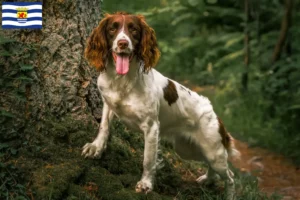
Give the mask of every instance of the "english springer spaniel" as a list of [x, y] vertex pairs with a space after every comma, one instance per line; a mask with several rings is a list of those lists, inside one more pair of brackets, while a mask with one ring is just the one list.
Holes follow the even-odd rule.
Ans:
[[154, 30], [148, 25], [142, 15], [132, 15], [121, 11], [114, 14], [107, 14], [93, 31], [87, 42], [87, 46], [85, 50], [85, 56], [89, 63], [100, 71], [97, 83], [103, 99], [103, 113], [98, 135], [94, 141], [85, 145], [82, 153], [85, 157], [100, 158], [105, 149], [109, 135], [109, 124], [115, 115], [130, 128], [143, 133], [145, 138], [143, 172], [141, 179], [136, 185], [135, 192], [150, 192], [153, 188], [153, 184], [157, 166], [157, 155], [159, 138], [166, 139], [172, 143], [176, 152], [184, 159], [200, 161], [205, 160], [209, 167], [207, 173], [199, 177], [196, 181], [200, 183], [213, 180], [217, 174], [226, 182], [226, 199], [231, 200], [235, 198], [234, 173], [228, 168], [227, 157], [240, 154], [234, 147], [233, 140], [220, 119], [216, 115], [210, 102], [206, 97], [199, 95], [178, 83], [164, 76], [153, 68], [158, 62], [160, 55]]

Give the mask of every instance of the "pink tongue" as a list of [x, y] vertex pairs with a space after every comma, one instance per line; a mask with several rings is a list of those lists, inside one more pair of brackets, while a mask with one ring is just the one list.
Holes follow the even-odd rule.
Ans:
[[125, 56], [115, 55], [117, 56], [116, 63], [116, 70], [118, 74], [123, 75], [128, 73], [129, 69], [129, 56]]

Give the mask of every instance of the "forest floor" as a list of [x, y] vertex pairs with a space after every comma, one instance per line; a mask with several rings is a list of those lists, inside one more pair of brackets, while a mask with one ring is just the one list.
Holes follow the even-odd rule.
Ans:
[[[300, 200], [300, 167], [293, 164], [292, 161], [281, 155], [265, 149], [257, 147], [252, 147], [245, 142], [235, 140], [235, 144], [237, 149], [241, 152], [241, 156], [240, 160], [232, 160], [232, 164], [237, 168], [243, 173], [248, 173], [258, 178], [258, 185], [261, 191], [270, 195], [276, 193], [282, 196], [284, 200]], [[211, 94], [215, 93], [215, 88], [212, 86], [205, 87], [193, 86], [191, 85], [192, 90], [198, 93]], [[185, 81], [185, 85], [189, 85], [189, 81]]]
[[265, 149], [257, 147], [249, 147], [248, 144], [237, 140], [235, 143], [237, 148], [242, 154], [241, 159], [239, 160], [232, 161], [233, 165], [239, 169], [243, 172], [250, 173], [258, 178], [259, 188], [264, 192], [268, 194], [277, 193], [283, 196], [283, 200], [289, 200], [291, 199], [300, 200], [300, 168], [293, 165], [291, 161], [282, 156]]
[[[44, 128], [36, 130], [29, 127], [26, 133], [32, 133], [32, 137], [28, 138], [27, 144], [18, 150], [19, 157], [8, 160], [5, 166], [12, 166], [10, 173], [5, 167], [9, 175], [10, 179], [15, 187], [4, 193], [0, 193], [0, 199], [21, 199], [17, 197], [24, 190], [20, 190], [20, 184], [24, 184], [23, 188], [26, 192], [23, 199], [80, 200], [197, 200], [219, 200], [224, 199], [224, 181], [218, 181], [214, 184], [200, 186], [195, 180], [206, 172], [207, 166], [203, 163], [182, 160], [174, 151], [170, 144], [162, 142], [162, 149], [160, 157], [162, 161], [161, 169], [158, 170], [155, 182], [154, 191], [147, 194], [136, 194], [134, 188], [142, 173], [143, 151], [143, 134], [131, 132], [118, 120], [113, 121], [110, 129], [111, 135], [105, 151], [100, 159], [84, 159], [81, 155], [81, 148], [87, 141], [92, 141], [97, 132], [98, 124], [95, 120], [75, 120], [71, 115], [60, 119], [52, 118], [45, 120]], [[242, 153], [241, 160], [232, 160], [233, 167], [231, 168], [235, 175], [236, 194], [238, 200], [279, 200], [281, 195], [284, 200], [300, 200], [300, 169], [293, 165], [291, 161], [282, 156], [261, 148], [254, 147], [237, 140], [236, 147]], [[214, 88], [207, 87], [207, 92], [214, 92]], [[189, 87], [198, 92], [202, 88]], [[16, 182], [17, 176], [21, 181]], [[11, 198], [3, 198], [8, 196]]]

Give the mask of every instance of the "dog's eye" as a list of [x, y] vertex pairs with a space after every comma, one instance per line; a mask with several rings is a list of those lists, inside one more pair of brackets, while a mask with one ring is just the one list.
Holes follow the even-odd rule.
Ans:
[[109, 31], [110, 33], [114, 33], [116, 30], [116, 28], [110, 28]]
[[137, 29], [135, 28], [130, 28], [130, 32], [135, 35], [136, 33], [137, 35]]

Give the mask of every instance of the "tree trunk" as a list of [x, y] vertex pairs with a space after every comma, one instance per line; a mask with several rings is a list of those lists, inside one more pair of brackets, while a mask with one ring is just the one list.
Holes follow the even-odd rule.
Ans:
[[100, 0], [82, 1], [78, 0], [74, 1], [60, 1], [48, 0], [43, 2], [43, 26], [42, 30], [5, 30], [4, 34], [9, 37], [28, 44], [36, 44], [36, 52], [25, 60], [35, 67], [32, 75], [34, 82], [28, 85], [26, 90], [27, 106], [28, 111], [27, 118], [35, 118], [36, 121], [44, 118], [44, 115], [51, 115], [59, 117], [70, 114], [77, 119], [93, 115], [96, 119], [100, 119], [101, 111], [99, 107], [101, 100], [95, 85], [95, 79], [97, 72], [88, 66], [83, 57], [83, 53], [86, 39], [93, 29], [100, 21]]
[[244, 40], [244, 49], [245, 53], [244, 58], [244, 64], [245, 66], [244, 71], [242, 75], [242, 83], [243, 91], [247, 91], [248, 87], [248, 75], [249, 67], [250, 57], [249, 34], [249, 22], [250, 16], [249, 1], [251, 0], [246, 0], [244, 1], [245, 5], [245, 22], [244, 35], [245, 33]]
[[[102, 107], [101, 97], [96, 85], [97, 72], [87, 64], [83, 56], [86, 40], [93, 29], [99, 23], [101, 16], [101, 0], [90, 0], [86, 1], [78, 0], [70, 1], [56, 0], [43, 0], [43, 28], [39, 30], [1, 30], [0, 36], [13, 39], [18, 42], [6, 43], [0, 37], [0, 83], [1, 87], [0, 92], [0, 146], [1, 152], [7, 152], [4, 157], [0, 157], [0, 163], [14, 164], [17, 169], [10, 172], [14, 175], [20, 171], [25, 172], [15, 177], [13, 185], [8, 185], [9, 181], [1, 183], [0, 193], [0, 199], [12, 199], [19, 195], [14, 193], [22, 190], [12, 188], [19, 183], [26, 185], [26, 192], [29, 197], [33, 195], [36, 199], [66, 199], [67, 191], [86, 168], [79, 153], [83, 144], [91, 141], [96, 134], [97, 124], [101, 117]], [[22, 81], [33, 79], [24, 85], [24, 95], [25, 101], [21, 100], [20, 95], [10, 92], [20, 86]], [[14, 73], [33, 67], [29, 74], [29, 78], [23, 76], [10, 75], [14, 66], [20, 67]], [[50, 163], [52, 168], [44, 168]], [[13, 176], [9, 175], [7, 181]], [[19, 178], [24, 178], [23, 183]], [[9, 55], [8, 51], [14, 53]], [[14, 152], [15, 157], [10, 152]], [[7, 187], [7, 191], [2, 189]], [[7, 194], [11, 196], [1, 196]]]
[[261, 13], [260, 12], [261, 2], [258, 0], [255, 1], [256, 5], [254, 8], [257, 10], [255, 11], [256, 17], [256, 31], [257, 47], [258, 51], [257, 53], [258, 57], [257, 55], [257, 62], [260, 69], [261, 67], [261, 59], [262, 61], [261, 56], [261, 35], [260, 31], [261, 27], [260, 17]]
[[285, 43], [290, 25], [291, 25], [292, 7], [292, 0], [285, 0], [285, 10], [284, 15], [282, 19], [280, 34], [277, 42], [272, 56], [272, 64], [273, 64], [278, 60], [280, 59], [281, 53]]

